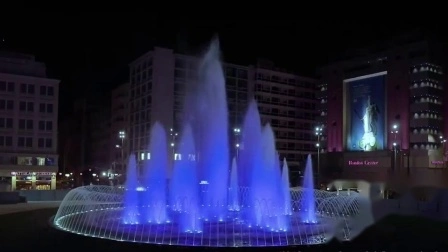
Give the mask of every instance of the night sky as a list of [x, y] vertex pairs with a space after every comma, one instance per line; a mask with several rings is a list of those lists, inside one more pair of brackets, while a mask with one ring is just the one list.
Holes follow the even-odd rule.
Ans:
[[[336, 55], [343, 53], [346, 49], [363, 45], [403, 31], [411, 30], [423, 24], [411, 23], [407, 21], [390, 21], [370, 23], [357, 20], [350, 21], [320, 20], [275, 20], [218, 20], [194, 21], [187, 18], [176, 20], [167, 20], [150, 14], [146, 15], [131, 13], [87, 13], [82, 14], [52, 13], [51, 18], [41, 18], [49, 14], [33, 13], [21, 15], [22, 22], [1, 22], [0, 34], [5, 40], [2, 49], [35, 54], [38, 60], [46, 63], [49, 77], [61, 79], [61, 117], [70, 111], [73, 100], [85, 90], [89, 92], [109, 90], [128, 79], [128, 63], [140, 55], [151, 49], [154, 45], [173, 48], [180, 52], [197, 54], [205, 47], [214, 34], [219, 34], [224, 61], [239, 64], [254, 64], [257, 57], [270, 59], [280, 66], [307, 75], [313, 75], [316, 67], [326, 63]], [[9, 18], [4, 16], [0, 19]]]

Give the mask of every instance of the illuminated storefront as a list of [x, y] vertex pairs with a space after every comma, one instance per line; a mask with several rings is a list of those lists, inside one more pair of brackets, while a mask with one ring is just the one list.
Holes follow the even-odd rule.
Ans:
[[56, 173], [52, 172], [11, 172], [11, 190], [56, 190]]
[[9, 190], [56, 190], [56, 185], [57, 159], [56, 157], [26, 156], [10, 156], [10, 157], [2, 159], [0, 163], [0, 176], [9, 181]]

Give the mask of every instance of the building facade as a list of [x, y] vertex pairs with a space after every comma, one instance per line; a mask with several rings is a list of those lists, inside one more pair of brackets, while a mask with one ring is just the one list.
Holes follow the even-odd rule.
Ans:
[[[223, 63], [229, 112], [230, 140], [233, 156], [237, 155], [244, 116], [249, 102], [253, 97], [258, 101], [259, 109], [263, 123], [271, 122], [277, 138], [277, 148], [281, 157], [287, 159], [292, 170], [297, 170], [306, 154], [316, 151], [313, 140], [313, 133], [316, 101], [314, 95], [316, 80], [303, 77], [275, 68], [272, 62], [264, 62], [260, 61], [254, 66], [245, 66]], [[156, 47], [151, 51], [141, 56], [130, 64], [130, 75], [129, 138], [129, 153], [137, 153], [140, 160], [148, 157], [148, 147], [150, 126], [158, 120], [166, 128], [171, 147], [176, 145], [177, 137], [180, 132], [183, 120], [184, 100], [188, 84], [197, 77], [197, 66], [199, 58], [186, 55], [177, 54], [170, 49]]]
[[111, 141], [111, 114], [110, 99], [106, 95], [105, 99], [98, 99], [89, 103], [87, 112], [85, 116], [87, 117], [86, 146], [86, 162], [91, 169], [93, 168], [97, 171], [104, 177], [104, 172], [107, 172], [111, 167], [110, 150], [113, 145]]
[[111, 112], [109, 150], [110, 155], [109, 159], [112, 164], [110, 173], [118, 176], [125, 173], [126, 169], [126, 158], [128, 155], [129, 150], [128, 145], [127, 136], [126, 132], [129, 132], [129, 83], [125, 83], [112, 90], [111, 95]]
[[315, 86], [317, 82], [313, 79], [299, 76], [280, 69], [275, 68], [272, 62], [266, 61], [259, 61], [256, 66], [255, 75], [255, 87], [254, 89], [255, 97], [258, 103], [262, 121], [270, 123], [274, 131], [276, 139], [276, 148], [282, 158], [286, 158], [293, 171], [297, 171], [304, 160], [307, 154], [316, 152], [316, 140], [314, 132], [316, 114]]
[[412, 34], [399, 37], [387, 44], [364, 50], [359, 56], [333, 63], [320, 69], [321, 78], [317, 93], [319, 115], [317, 119], [324, 127], [323, 144], [326, 154], [323, 159], [327, 168], [326, 175], [333, 176], [337, 174], [346, 178], [355, 178], [371, 180], [387, 180], [390, 174], [402, 172], [407, 174], [416, 173], [421, 174], [425, 169], [446, 168], [445, 139], [448, 133], [446, 119], [447, 110], [445, 89], [446, 79], [441, 48], [430, 40], [425, 39], [418, 34]]
[[56, 188], [56, 174], [58, 167], [57, 141], [59, 80], [47, 78], [45, 64], [35, 60], [34, 56], [14, 53], [2, 52], [0, 58], [0, 177], [7, 181], [10, 190], [37, 189], [47, 190]]

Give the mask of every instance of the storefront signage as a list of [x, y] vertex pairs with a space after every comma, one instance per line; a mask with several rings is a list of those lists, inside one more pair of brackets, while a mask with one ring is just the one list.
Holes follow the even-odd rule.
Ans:
[[348, 165], [351, 166], [375, 166], [379, 165], [379, 161], [372, 161], [366, 160], [358, 161], [360, 160], [354, 161], [350, 161], [352, 160], [348, 161]]
[[443, 165], [444, 163], [444, 161], [436, 160], [432, 160], [431, 163], [433, 165]]
[[34, 174], [37, 176], [48, 176], [57, 175], [53, 172], [12, 172], [11, 175], [14, 176], [32, 176]]

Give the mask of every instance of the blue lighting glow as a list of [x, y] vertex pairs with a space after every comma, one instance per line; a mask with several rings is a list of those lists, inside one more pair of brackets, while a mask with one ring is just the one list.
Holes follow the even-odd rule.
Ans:
[[314, 181], [313, 175], [311, 155], [308, 155], [306, 164], [303, 184], [304, 192], [304, 197], [303, 206], [302, 204], [303, 211], [301, 211], [302, 220], [306, 223], [317, 223], [317, 219], [315, 209], [316, 200], [314, 194]]
[[[161, 123], [155, 123], [151, 129], [149, 151], [152, 158], [142, 161], [143, 169], [139, 184], [136, 157], [130, 154], [125, 189], [103, 186], [80, 187], [69, 192], [62, 203], [54, 219], [55, 226], [66, 231], [88, 236], [121, 241], [171, 245], [221, 247], [253, 247], [316, 244], [326, 242], [334, 236], [334, 226], [347, 227], [344, 216], [357, 214], [356, 194], [340, 199], [330, 192], [314, 190], [312, 164], [309, 156], [307, 160], [303, 188], [290, 188], [288, 165], [284, 159], [281, 169], [278, 154], [275, 147], [274, 133], [270, 125], [262, 125], [256, 102], [251, 100], [244, 119], [238, 156], [230, 162], [228, 117], [224, 76], [219, 56], [219, 45], [216, 39], [211, 45], [200, 64], [198, 84], [187, 93], [185, 120], [179, 141], [170, 146], [167, 139], [167, 133]], [[173, 154], [171, 149], [181, 157], [173, 161], [173, 166], [169, 161]], [[171, 167], [173, 171], [168, 183], [167, 174]], [[345, 229], [340, 232], [350, 233]]]
[[144, 173], [143, 182], [147, 189], [143, 194], [143, 202], [140, 204], [149, 206], [145, 210], [144, 215], [145, 221], [150, 221], [159, 223], [166, 222], [167, 218], [166, 201], [166, 185], [168, 165], [168, 160], [166, 132], [160, 123], [156, 122], [151, 129], [149, 150], [151, 154], [151, 158], [144, 161]]

